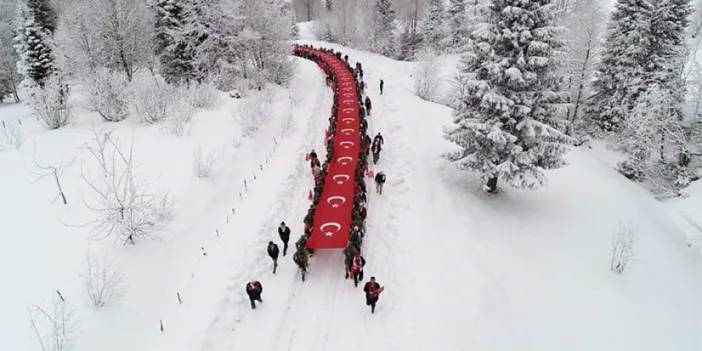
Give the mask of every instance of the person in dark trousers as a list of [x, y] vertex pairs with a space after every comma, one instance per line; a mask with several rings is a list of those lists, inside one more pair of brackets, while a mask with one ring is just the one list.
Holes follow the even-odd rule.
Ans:
[[301, 278], [304, 283], [305, 279], [305, 278], [308, 265], [308, 259], [309, 259], [307, 251], [303, 246], [303, 248], [299, 248], [295, 253], [293, 257], [293, 260], [296, 264], [300, 270], [301, 274]]
[[384, 86], [384, 82], [381, 78], [380, 83], [380, 95], [384, 94], [383, 93]]
[[267, 247], [268, 256], [269, 255], [273, 261], [273, 274], [275, 274], [277, 269], [277, 260], [279, 256], [279, 248], [274, 242], [270, 241]]
[[250, 301], [252, 310], [256, 308], [255, 301], [263, 302], [261, 296], [262, 292], [262, 286], [260, 282], [258, 281], [252, 281], [248, 283], [247, 282], [246, 288], [247, 296], [248, 294]]
[[372, 151], [373, 163], [376, 164], [379, 160], [381, 149], [381, 147], [379, 143], [375, 143], [375, 141], [372, 145], [371, 150]]
[[357, 287], [359, 282], [363, 280], [363, 268], [366, 262], [364, 258], [358, 252], [352, 259], [350, 276], [351, 275], [354, 281], [354, 286]]
[[366, 304], [371, 307], [371, 313], [374, 313], [375, 307], [380, 295], [384, 289], [384, 287], [381, 287], [379, 283], [377, 283], [375, 277], [371, 277], [369, 282], [365, 283], [364, 290], [366, 297]]
[[373, 144], [377, 144], [376, 143], [380, 144], [381, 148], [384, 143], [384, 139], [380, 132], [378, 132], [376, 136], [375, 136], [373, 140]]
[[278, 234], [283, 243], [283, 256], [286, 256], [286, 253], [288, 248], [288, 244], [290, 237], [291, 232], [289, 227], [286, 226], [285, 222], [281, 222], [279, 227], [278, 228]]
[[382, 192], [383, 186], [386, 180], [386, 178], [385, 174], [381, 171], [375, 175], [376, 189], [377, 193], [382, 195]]
[[371, 116], [371, 101], [369, 97], [367, 96], [366, 95], [365, 102], [366, 112], [367, 116]]

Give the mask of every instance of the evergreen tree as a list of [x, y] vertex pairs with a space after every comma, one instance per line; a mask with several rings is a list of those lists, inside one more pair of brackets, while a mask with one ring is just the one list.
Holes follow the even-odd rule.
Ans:
[[605, 131], [619, 131], [628, 112], [632, 109], [637, 98], [646, 85], [645, 68], [647, 52], [647, 43], [650, 24], [653, 8], [649, 0], [618, 0], [610, 22], [603, 52], [596, 73], [596, 78], [593, 84], [593, 93], [588, 102], [586, 112], [597, 127]]
[[447, 10], [447, 16], [448, 34], [447, 39], [448, 41], [447, 46], [459, 51], [466, 46], [469, 35], [468, 24], [466, 18], [466, 11], [465, 0], [449, 0], [449, 6]]
[[159, 56], [161, 73], [169, 83], [183, 82], [187, 83], [195, 81], [200, 82], [206, 76], [205, 67], [199, 65], [199, 47], [209, 36], [208, 26], [204, 20], [204, 6], [201, 0], [159, 0], [156, 4], [157, 15], [156, 26], [157, 34], [156, 39], [156, 52]]
[[400, 34], [399, 53], [398, 58], [401, 60], [414, 60], [417, 49], [421, 44], [422, 40], [421, 34], [412, 32], [411, 28], [407, 28]]
[[[631, 110], [626, 110], [619, 133], [619, 143], [629, 155], [629, 159], [619, 165], [619, 170], [628, 177], [635, 180], [649, 179], [655, 187], [667, 191], [689, 182], [682, 181], [689, 175], [685, 165], [678, 165], [679, 156], [687, 153], [687, 140], [684, 132], [682, 110], [686, 89], [682, 73], [686, 57], [685, 44], [685, 33], [691, 11], [688, 0], [664, 0], [651, 5], [648, 30], [645, 34], [645, 55], [642, 59], [643, 69], [641, 73], [643, 84], [638, 90]], [[673, 149], [675, 156], [670, 162], [667, 158], [669, 148]]]
[[446, 35], [444, 25], [445, 12], [444, 7], [443, 0], [430, 0], [429, 7], [427, 15], [421, 23], [420, 27], [424, 42], [426, 47], [432, 48], [435, 52], [440, 52]]
[[601, 61], [597, 69], [592, 95], [589, 100], [586, 112], [597, 127], [608, 132], [620, 132], [625, 121], [631, 114], [639, 98], [655, 83], [658, 89], [665, 89], [673, 101], [679, 101], [671, 106], [671, 116], [681, 116], [682, 102], [684, 98], [685, 85], [681, 75], [684, 63], [684, 33], [689, 20], [690, 8], [688, 0], [663, 0], [659, 1], [639, 0], [619, 0], [613, 14]]
[[371, 48], [376, 52], [389, 57], [393, 57], [396, 51], [394, 34], [395, 22], [395, 14], [390, 0], [376, 0], [373, 17], [374, 26], [371, 41]]
[[52, 52], [52, 48], [51, 33], [37, 22], [32, 10], [23, 4], [18, 5], [18, 12], [15, 24], [16, 33], [14, 40], [14, 46], [16, 51], [20, 58], [17, 65], [18, 72], [38, 85], [43, 86], [44, 80], [54, 72], [54, 65], [55, 59]]
[[533, 189], [546, 183], [543, 170], [558, 168], [564, 164], [562, 157], [570, 140], [561, 130], [556, 118], [565, 96], [559, 90], [560, 79], [555, 73], [557, 63], [555, 53], [561, 46], [551, 19], [549, 0], [494, 0], [487, 10], [486, 23], [481, 23], [471, 35], [474, 44], [463, 59], [458, 79], [459, 85], [457, 106], [454, 119], [455, 126], [447, 132], [447, 138], [459, 146], [460, 150], [447, 155], [448, 159], [458, 164], [460, 168], [477, 171], [487, 183], [486, 190], [492, 192], [496, 191], [498, 178], [502, 178], [514, 187]]
[[52, 34], [55, 32], [57, 26], [58, 18], [57, 14], [51, 4], [50, 0], [27, 0], [27, 6], [33, 13], [36, 23], [47, 30]]
[[329, 12], [333, 10], [333, 0], [324, 0], [325, 8], [327, 12]]

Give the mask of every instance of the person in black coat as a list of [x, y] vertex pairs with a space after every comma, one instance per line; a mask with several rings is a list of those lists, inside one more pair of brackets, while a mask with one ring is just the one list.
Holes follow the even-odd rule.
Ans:
[[383, 186], [386, 180], [386, 178], [385, 174], [381, 171], [375, 175], [376, 189], [377, 193], [382, 195], [382, 192]]
[[288, 248], [288, 244], [290, 237], [291, 232], [289, 227], [287, 227], [285, 223], [281, 222], [279, 227], [278, 228], [278, 234], [283, 243], [283, 256], [285, 256]]
[[383, 93], [384, 86], [384, 82], [381, 78], [380, 83], [380, 95], [384, 94]]
[[379, 145], [381, 148], [384, 143], [384, 139], [380, 132], [378, 132], [376, 136], [375, 136], [373, 140], [373, 144], [379, 144]]
[[367, 116], [371, 116], [371, 101], [369, 97], [367, 95], [365, 99], [365, 104]]
[[261, 296], [262, 292], [262, 284], [258, 281], [252, 281], [246, 284], [246, 291], [251, 303], [251, 308], [254, 309], [256, 308], [255, 301], [263, 302]]
[[277, 261], [279, 254], [279, 249], [277, 245], [273, 242], [269, 241], [267, 248], [268, 255], [272, 258], [274, 266], [273, 267], [273, 274], [275, 274], [277, 269]]

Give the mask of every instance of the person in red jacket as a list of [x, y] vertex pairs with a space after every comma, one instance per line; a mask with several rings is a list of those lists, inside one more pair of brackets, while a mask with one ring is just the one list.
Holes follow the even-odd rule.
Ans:
[[359, 253], [355, 253], [357, 254], [352, 258], [350, 270], [350, 275], [354, 281], [354, 286], [357, 287], [359, 282], [363, 280], [363, 268], [366, 262], [364, 258]]
[[384, 287], [381, 287], [379, 283], [377, 283], [375, 277], [371, 277], [369, 282], [365, 283], [364, 290], [366, 297], [366, 304], [371, 307], [371, 313], [373, 313], [380, 294], [384, 291]]
[[256, 308], [255, 301], [263, 302], [262, 301], [261, 295], [262, 291], [262, 286], [260, 282], [258, 281], [252, 281], [248, 283], [247, 282], [246, 288], [247, 296], [248, 294], [250, 301], [252, 310]]

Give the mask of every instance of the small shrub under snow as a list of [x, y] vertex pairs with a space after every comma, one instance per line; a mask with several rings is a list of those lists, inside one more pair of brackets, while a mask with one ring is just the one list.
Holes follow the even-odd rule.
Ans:
[[614, 234], [612, 238], [612, 249], [610, 263], [610, 267], [611, 271], [621, 274], [625, 269], [627, 265], [633, 256], [633, 246], [635, 230], [634, 228], [627, 226], [620, 225], [618, 229]]
[[57, 73], [45, 80], [43, 87], [36, 85], [29, 86], [29, 94], [28, 103], [35, 117], [41, 125], [49, 129], [57, 129], [68, 124], [70, 117], [70, 107], [68, 102], [69, 94], [69, 87]]
[[219, 158], [217, 154], [213, 152], [209, 152], [206, 154], [204, 154], [202, 148], [198, 147], [193, 153], [193, 164], [195, 175], [199, 178], [208, 178], [212, 176], [214, 167]]
[[89, 91], [88, 101], [91, 109], [96, 112], [104, 119], [111, 122], [118, 122], [126, 119], [129, 115], [129, 84], [124, 73], [111, 71], [105, 68], [101, 68], [92, 73], [86, 80]]
[[91, 302], [96, 309], [100, 309], [122, 293], [122, 285], [123, 275], [121, 271], [113, 266], [107, 259], [97, 257], [90, 254], [86, 256], [86, 264], [83, 281], [86, 292]]
[[25, 139], [19, 121], [15, 123], [2, 121], [2, 125], [0, 127], [0, 152], [8, 150], [12, 148], [19, 150], [23, 144]]
[[165, 120], [168, 116], [171, 110], [174, 99], [174, 89], [163, 80], [160, 76], [156, 76], [147, 72], [143, 72], [135, 75], [131, 83], [132, 104], [136, 114], [142, 122], [152, 124]]

